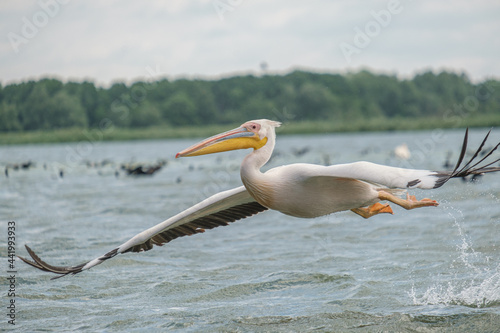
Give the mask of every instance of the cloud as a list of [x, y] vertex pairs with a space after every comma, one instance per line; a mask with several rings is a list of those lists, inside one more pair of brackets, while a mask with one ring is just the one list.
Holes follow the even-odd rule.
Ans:
[[[32, 77], [49, 76], [77, 79], [89, 78], [106, 85], [117, 79], [130, 80], [149, 75], [145, 67], [159, 68], [161, 72], [170, 77], [185, 76], [214, 76], [237, 72], [258, 71], [260, 62], [266, 61], [271, 71], [285, 71], [297, 66], [332, 71], [349, 71], [364, 67], [407, 75], [426, 68], [449, 68], [459, 72], [465, 71], [478, 80], [488, 76], [500, 76], [500, 65], [497, 60], [500, 49], [500, 43], [496, 35], [500, 28], [500, 4], [490, 1], [399, 1], [401, 11], [391, 16], [390, 23], [369, 39], [369, 44], [362, 48], [347, 61], [339, 46], [343, 43], [353, 44], [357, 29], [363, 31], [374, 19], [373, 12], [385, 11], [393, 0], [361, 1], [333, 1], [321, 0], [303, 1], [187, 0], [138, 2], [130, 0], [91, 2], [80, 2], [65, 0], [40, 0], [36, 3], [24, 1], [2, 3], [0, 10], [0, 79], [4, 84]], [[19, 52], [15, 53], [8, 38], [9, 33], [22, 34], [23, 24], [44, 12], [43, 6], [61, 1], [57, 10], [28, 42], [18, 46]], [[225, 11], [218, 10], [217, 4], [226, 4]]]

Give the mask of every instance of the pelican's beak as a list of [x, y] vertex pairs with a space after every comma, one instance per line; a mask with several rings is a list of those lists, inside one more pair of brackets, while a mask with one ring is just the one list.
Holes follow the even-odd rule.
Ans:
[[214, 136], [213, 136], [198, 143], [176, 154], [176, 158], [181, 157], [195, 156], [233, 150], [251, 148], [258, 149], [265, 145], [267, 141], [267, 137], [261, 139], [257, 133], [253, 132], [245, 127], [240, 127]]

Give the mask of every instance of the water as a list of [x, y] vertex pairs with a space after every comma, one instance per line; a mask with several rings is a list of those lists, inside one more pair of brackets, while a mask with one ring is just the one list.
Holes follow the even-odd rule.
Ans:
[[[16, 261], [16, 328], [25, 331], [155, 332], [168, 330], [187, 332], [313, 332], [335, 331], [348, 332], [418, 331], [435, 332], [499, 332], [500, 322], [500, 174], [489, 174], [473, 184], [455, 180], [434, 191], [412, 191], [418, 198], [429, 197], [438, 200], [442, 205], [407, 211], [393, 205], [394, 216], [380, 215], [366, 220], [348, 211], [314, 219], [299, 219], [269, 212], [194, 236], [180, 238], [146, 253], [120, 255], [86, 272], [52, 281], [50, 275]], [[0, 252], [2, 260], [2, 307], [4, 311], [11, 297], [7, 297], [7, 221], [16, 221], [16, 254], [27, 256], [23, 244], [29, 244], [44, 260], [57, 265], [75, 265], [105, 253], [137, 233], [161, 221], [213, 193], [240, 185], [238, 169], [245, 152], [241, 151], [175, 160], [173, 155], [196, 140], [135, 142], [85, 142], [68, 144], [0, 146], [0, 166], [32, 160], [37, 166], [29, 170], [9, 171], [9, 177], [0, 176], [0, 213], [3, 223]], [[457, 158], [463, 130], [434, 132], [374, 133], [302, 136], [279, 136], [273, 166], [295, 162], [338, 163], [365, 160], [398, 166], [426, 168], [441, 170], [448, 151], [453, 150], [452, 162]], [[168, 165], [152, 177], [140, 178], [114, 174], [122, 163], [139, 162], [152, 164], [165, 158]], [[413, 155], [409, 161], [401, 161], [390, 154], [397, 144], [407, 142]], [[481, 141], [486, 130], [473, 130], [471, 136], [473, 148]], [[86, 162], [110, 161], [103, 167], [87, 167]], [[294, 156], [293, 147], [310, 149], [300, 156]], [[1, 329], [12, 327], [3, 315]], [[497, 132], [491, 142], [500, 140]]]

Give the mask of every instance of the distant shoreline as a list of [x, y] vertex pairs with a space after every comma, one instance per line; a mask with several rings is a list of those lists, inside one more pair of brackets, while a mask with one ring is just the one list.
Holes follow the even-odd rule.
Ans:
[[[230, 129], [240, 124], [227, 124], [225, 125], [215, 125], [184, 127], [159, 126], [143, 128], [110, 128], [102, 130], [94, 128], [69, 128], [44, 131], [40, 130], [34, 131], [6, 132], [0, 133], [0, 145], [51, 143], [76, 142], [83, 141], [120, 141], [143, 140], [171, 139], [205, 137]], [[478, 116], [472, 115], [463, 118], [457, 117], [444, 119], [440, 117], [432, 118], [385, 118], [381, 117], [368, 119], [358, 119], [350, 121], [329, 119], [322, 121], [302, 121], [298, 122], [290, 121], [284, 122], [283, 126], [278, 130], [278, 134], [311, 134], [345, 132], [425, 130], [439, 128], [490, 127], [500, 127], [500, 112], [496, 115], [484, 115]], [[250, 119], [242, 119], [243, 122]]]

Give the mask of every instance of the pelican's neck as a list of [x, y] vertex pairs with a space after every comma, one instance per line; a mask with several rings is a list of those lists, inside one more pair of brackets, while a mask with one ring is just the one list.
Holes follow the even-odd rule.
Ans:
[[246, 189], [253, 198], [262, 205], [266, 207], [272, 207], [273, 203], [273, 196], [272, 183], [266, 174], [260, 171], [261, 167], [265, 165], [269, 160], [272, 154], [275, 144], [275, 136], [274, 132], [267, 136], [268, 140], [266, 144], [259, 149], [256, 149], [245, 157], [242, 163], [240, 170], [241, 179]]
[[262, 147], [253, 151], [245, 157], [241, 165], [240, 171], [242, 180], [245, 185], [252, 183], [256, 181], [263, 175], [260, 170], [269, 160], [271, 156], [274, 149], [275, 143], [275, 135], [269, 135], [267, 143]]

